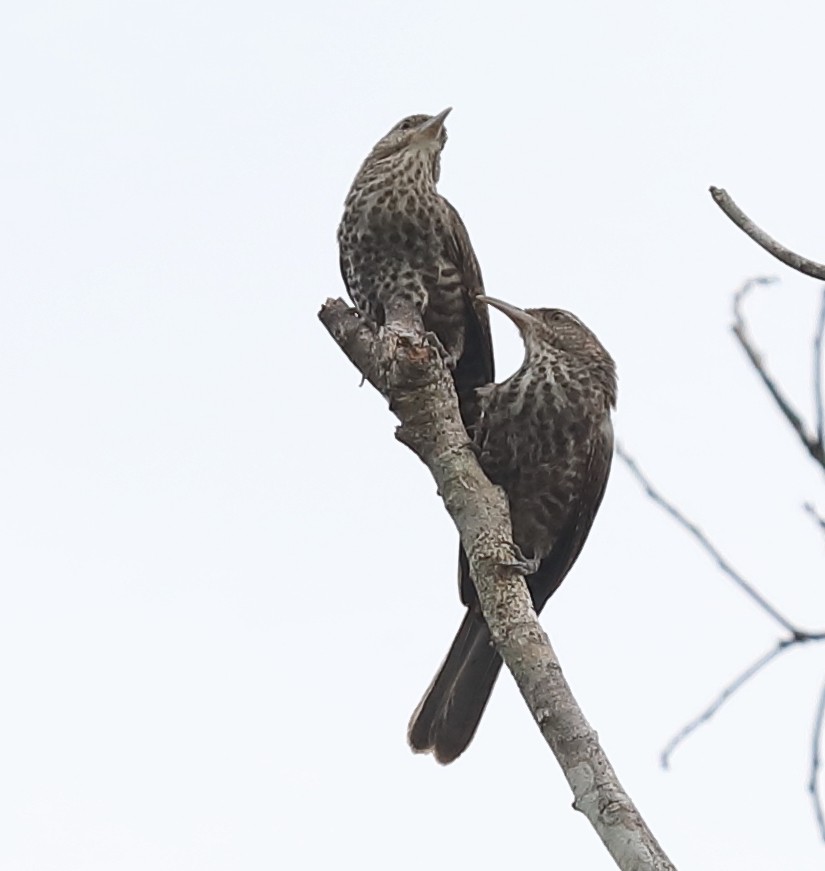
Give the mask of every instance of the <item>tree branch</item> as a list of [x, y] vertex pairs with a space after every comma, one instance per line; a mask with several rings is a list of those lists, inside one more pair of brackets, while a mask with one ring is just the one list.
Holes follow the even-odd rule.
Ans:
[[825, 265], [807, 259], [790, 250], [772, 238], [753, 222], [736, 204], [725, 190], [711, 186], [709, 190], [715, 202], [730, 219], [737, 226], [758, 244], [776, 258], [792, 268], [811, 277], [825, 280]]
[[767, 370], [760, 353], [751, 340], [741, 307], [745, 297], [756, 285], [769, 283], [772, 279], [759, 278], [747, 281], [734, 295], [734, 317], [733, 332], [778, 407], [797, 435], [810, 456], [825, 470], [825, 447], [819, 439], [808, 432], [805, 423], [782, 392]]
[[491, 484], [479, 466], [461, 422], [451, 378], [435, 349], [426, 340], [383, 332], [378, 335], [341, 300], [328, 300], [319, 313], [320, 320], [360, 372], [384, 395], [400, 422], [396, 435], [429, 467], [448, 511], [458, 529], [471, 566], [471, 572], [496, 649], [511, 672], [533, 716], [560, 765], [574, 794], [574, 807], [585, 814], [620, 869], [628, 871], [662, 871], [674, 868], [619, 783], [595, 733], [579, 709], [548, 639], [538, 621], [522, 574], [525, 568], [513, 543], [507, 500], [502, 491]]
[[819, 784], [819, 775], [821, 763], [821, 755], [820, 751], [823, 728], [825, 724], [825, 687], [822, 688], [815, 715], [812, 740], [810, 778], [808, 787], [812, 800], [815, 814], [821, 837], [825, 841], [825, 816]]
[[818, 525], [822, 531], [825, 531], [825, 519], [817, 511], [814, 505], [807, 501], [803, 506], [804, 511], [809, 514]]
[[712, 557], [721, 570], [767, 614], [785, 629], [795, 635], [804, 634], [787, 618], [772, 605], [745, 579], [738, 573], [698, 526], [691, 521], [656, 489], [640, 468], [634, 459], [626, 452], [621, 444], [617, 444], [616, 453], [643, 488], [650, 499], [657, 504], [697, 541], [701, 548]]
[[813, 341], [812, 363], [813, 369], [813, 386], [816, 423], [817, 441], [820, 447], [825, 446], [825, 414], [823, 410], [822, 371], [822, 355], [823, 333], [825, 333], [825, 285], [821, 294], [819, 315]]
[[661, 754], [660, 759], [661, 766], [666, 770], [670, 768], [670, 759], [676, 748], [700, 726], [710, 720], [731, 697], [777, 657], [795, 643], [792, 638], [777, 643], [772, 649], [749, 666], [727, 686], [720, 693], [713, 702], [697, 716], [686, 724], [666, 745]]
[[[768, 602], [752, 585], [737, 573], [702, 531], [656, 489], [621, 445], [617, 445], [616, 453], [643, 488], [650, 499], [670, 515], [682, 528], [686, 530], [715, 561], [721, 570], [730, 578], [766, 613], [789, 632], [789, 637], [779, 640], [771, 650], [750, 665], [725, 688], [708, 707], [688, 723], [667, 743], [660, 756], [661, 766], [668, 770], [671, 757], [676, 748], [700, 726], [710, 720], [733, 695], [788, 648], [812, 642], [825, 642], [825, 631], [811, 632], [800, 629]], [[815, 761], [816, 770], [812, 773], [812, 793], [816, 785], [816, 775], [820, 761], [817, 755]], [[822, 812], [818, 790], [813, 794], [818, 815]], [[805, 509], [815, 517], [821, 525], [825, 525], [810, 505], [806, 504]], [[816, 733], [816, 742], [823, 727], [819, 718]], [[825, 839], [825, 827], [822, 835]]]

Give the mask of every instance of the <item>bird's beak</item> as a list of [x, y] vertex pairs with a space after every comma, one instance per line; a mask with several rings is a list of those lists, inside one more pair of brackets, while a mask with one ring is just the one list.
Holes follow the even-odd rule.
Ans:
[[435, 139], [440, 135], [447, 117], [453, 108], [449, 107], [437, 115], [422, 123], [417, 132], [422, 138]]
[[525, 329], [536, 326], [539, 322], [534, 316], [520, 308], [495, 298], [484, 295], [479, 295], [477, 299], [497, 309], [506, 315], [521, 329]]

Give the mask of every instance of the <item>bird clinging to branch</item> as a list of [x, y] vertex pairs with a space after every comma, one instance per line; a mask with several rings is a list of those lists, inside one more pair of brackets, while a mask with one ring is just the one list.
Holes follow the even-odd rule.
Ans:
[[[484, 301], [502, 311], [517, 325], [525, 345], [525, 359], [519, 370], [502, 384], [491, 384], [479, 390], [480, 415], [474, 435], [481, 467], [492, 482], [503, 488], [509, 500], [514, 543], [536, 567], [526, 580], [536, 611], [540, 612], [574, 564], [586, 540], [605, 491], [613, 454], [613, 432], [610, 412], [615, 406], [617, 385], [614, 361], [592, 332], [572, 314], [558, 309], [522, 309], [488, 297]], [[411, 719], [408, 731], [409, 744], [416, 752], [432, 752], [440, 763], [450, 763], [466, 749], [476, 730], [502, 664], [481, 611], [463, 548], [460, 559], [460, 594], [468, 610], [446, 658]]]
[[463, 421], [470, 430], [477, 416], [475, 389], [494, 380], [493, 357], [488, 312], [478, 299], [484, 292], [480, 268], [463, 222], [451, 204], [437, 192], [441, 154], [447, 138], [444, 123], [450, 108], [435, 116], [412, 115], [399, 122], [377, 143], [362, 164], [349, 191], [338, 233], [341, 272], [349, 293], [358, 310], [376, 325], [419, 335], [428, 330], [437, 336], [453, 374]]

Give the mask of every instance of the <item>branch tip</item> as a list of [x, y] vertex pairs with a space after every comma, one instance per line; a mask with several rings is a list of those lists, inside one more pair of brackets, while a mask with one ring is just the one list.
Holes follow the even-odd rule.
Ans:
[[724, 189], [711, 186], [709, 190], [714, 201], [733, 223], [765, 250], [777, 259], [799, 272], [814, 278], [825, 280], [825, 265], [815, 262], [797, 254], [771, 237], [747, 216]]

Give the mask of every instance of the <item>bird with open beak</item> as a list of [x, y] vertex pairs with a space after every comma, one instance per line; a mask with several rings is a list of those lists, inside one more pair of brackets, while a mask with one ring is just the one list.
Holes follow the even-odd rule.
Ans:
[[[617, 382], [614, 361], [593, 333], [571, 313], [558, 309], [525, 309], [485, 296], [482, 301], [506, 314], [518, 327], [526, 350], [521, 368], [504, 382], [479, 389], [480, 414], [474, 434], [480, 465], [493, 484], [501, 486], [508, 497], [514, 542], [536, 570], [526, 578], [536, 612], [540, 612], [575, 563], [587, 537], [605, 491], [613, 454], [613, 432], [610, 414], [616, 403]], [[411, 719], [407, 736], [413, 751], [432, 752], [440, 763], [452, 762], [466, 749], [476, 730], [502, 664], [479, 605], [465, 552], [460, 553], [460, 593], [467, 612], [444, 662]]]
[[454, 378], [464, 425], [471, 429], [477, 415], [475, 389], [493, 380], [493, 355], [487, 308], [477, 301], [484, 291], [480, 268], [461, 217], [448, 201], [437, 192], [441, 156], [447, 137], [444, 123], [450, 108], [434, 116], [413, 115], [403, 119], [378, 141], [360, 167], [347, 196], [338, 234], [341, 273], [355, 307], [374, 324], [408, 334], [434, 333], [439, 340]]

